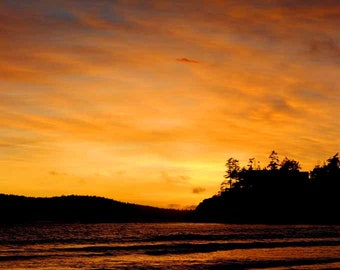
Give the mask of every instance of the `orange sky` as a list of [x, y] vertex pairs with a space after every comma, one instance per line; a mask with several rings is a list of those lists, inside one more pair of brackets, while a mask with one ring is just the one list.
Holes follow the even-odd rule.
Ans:
[[225, 160], [230, 157], [239, 158], [244, 166], [248, 158], [254, 157], [266, 166], [269, 154], [274, 148], [282, 159], [286, 156], [300, 161], [303, 170], [309, 170], [340, 150], [340, 115], [340, 1], [277, 1], [273, 0], [253, 1], [103, 1], [82, 0], [32, 1], [2, 0], [0, 4], [0, 192], [36, 196], [48, 196], [66, 194], [98, 195], [125, 201], [165, 207], [189, 207], [216, 193], [223, 179]]

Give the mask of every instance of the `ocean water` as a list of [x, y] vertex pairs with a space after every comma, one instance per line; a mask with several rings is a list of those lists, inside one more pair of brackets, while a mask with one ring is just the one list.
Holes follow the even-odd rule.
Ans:
[[174, 223], [133, 223], [129, 224], [64, 224], [0, 225], [0, 269], [150, 269], [321, 269], [340, 269], [340, 226], [320, 225], [240, 225], [218, 224]]

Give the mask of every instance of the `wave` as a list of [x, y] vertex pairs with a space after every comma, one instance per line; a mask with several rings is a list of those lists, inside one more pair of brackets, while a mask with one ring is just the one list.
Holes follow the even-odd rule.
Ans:
[[212, 240], [216, 241], [221, 240], [248, 240], [261, 239], [265, 240], [286, 239], [294, 239], [298, 238], [302, 239], [331, 238], [340, 238], [340, 231], [336, 232], [332, 231], [333, 232], [312, 233], [308, 233], [297, 235], [293, 235], [285, 233], [254, 233], [252, 234], [248, 233], [226, 234], [185, 234], [161, 235], [157, 235], [143, 240], [147, 242], [156, 241], [174, 241], [207, 240]]
[[253, 249], [299, 247], [314, 247], [329, 246], [340, 247], [340, 240], [329, 241], [324, 241], [293, 241], [261, 242], [257, 241], [251, 242], [236, 242], [220, 243], [216, 242], [202, 243], [165, 243], [122, 245], [96, 245], [90, 246], [56, 247], [44, 250], [36, 250], [40, 254], [22, 255], [0, 255], [0, 261], [22, 260], [26, 260], [38, 258], [58, 256], [108, 256], [120, 255], [123, 253], [127, 253], [131, 254], [136, 253], [143, 253], [147, 255], [159, 256], [173, 254], [206, 253], [220, 251]]
[[312, 241], [308, 242], [304, 241], [293, 241], [289, 242], [259, 242], [237, 243], [218, 243], [196, 244], [181, 244], [165, 246], [159, 246], [156, 250], [154, 246], [151, 250], [146, 250], [146, 254], [154, 255], [177, 254], [201, 253], [230, 250], [239, 249], [255, 249], [272, 248], [295, 247], [300, 247], [323, 246], [340, 246], [340, 241]]
[[297, 247], [340, 246], [340, 240], [336, 240], [334, 241], [296, 241], [282, 242], [284, 241], [276, 242], [243, 242], [215, 243], [176, 243], [133, 245], [124, 245], [120, 246], [114, 245], [102, 246], [98, 245], [94, 246], [78, 247], [70, 247], [57, 249], [57, 250], [67, 252], [93, 252], [107, 254], [108, 252], [121, 251], [139, 251], [146, 254], [151, 255], [181, 254], [196, 253], [204, 253], [209, 252], [230, 250], [239, 249], [255, 249], [272, 248]]
[[[206, 261], [202, 266], [202, 262], [191, 263], [191, 264], [184, 267], [181, 263], [178, 265], [175, 263], [169, 268], [169, 265], [163, 266], [158, 265], [156, 266], [149, 265], [145, 268], [141, 268], [140, 262], [137, 262], [137, 264], [130, 264], [130, 268], [126, 263], [124, 269], [194, 269], [203, 269], [218, 270], [222, 269], [231, 270], [242, 270], [256, 268], [263, 269], [281, 267], [288, 267], [311, 266], [319, 266], [314, 269], [325, 269], [332, 270], [339, 269], [340, 258], [307, 258], [291, 259], [287, 258], [283, 260], [282, 259], [272, 260], [258, 260], [238, 259], [240, 260], [227, 259], [222, 261], [216, 260]], [[16, 256], [0, 256], [0, 262], [9, 261], [29, 260], [36, 259], [49, 259], [60, 255], [51, 255], [47, 256], [37, 255], [27, 255], [23, 256], [20, 255]], [[86, 255], [83, 254], [78, 257], [86, 256], [85, 257], [99, 256], [94, 254]], [[100, 269], [105, 269], [103, 268], [97, 268]], [[117, 269], [115, 268], [109, 268], [112, 269]]]
[[5, 261], [12, 261], [27, 260], [41, 258], [51, 257], [50, 256], [46, 254], [47, 255], [1, 255], [0, 258], [0, 262]]
[[[243, 270], [255, 268], [262, 269], [281, 267], [291, 267], [319, 265], [324, 265], [322, 269], [333, 270], [339, 269], [339, 264], [332, 266], [332, 264], [340, 262], [340, 259], [332, 258], [319, 258], [317, 259], [303, 259], [281, 260], [270, 260], [262, 261], [264, 260], [256, 261], [235, 261], [213, 262], [209, 265], [205, 265], [203, 269], [218, 270]], [[195, 264], [190, 266], [190, 269], [202, 269], [200, 264]], [[189, 267], [185, 268], [189, 270]], [[318, 268], [316, 269], [320, 269], [322, 268]]]
[[309, 234], [291, 235], [282, 233], [248, 234], [250, 233], [242, 234], [195, 234], [189, 233], [166, 235], [144, 236], [140, 238], [136, 237], [116, 237], [112, 236], [107, 238], [103, 237], [78, 237], [62, 238], [58, 239], [57, 237], [51, 238], [46, 237], [38, 239], [1, 239], [1, 243], [4, 245], [36, 245], [53, 244], [55, 245], [60, 244], [64, 245], [73, 244], [83, 245], [90, 244], [104, 244], [121, 243], [132, 244], [137, 242], [140, 243], [145, 243], [185, 241], [246, 241], [259, 239], [263, 240], [272, 241], [284, 239], [288, 241], [296, 239], [327, 239], [331, 238], [336, 239], [340, 239], [340, 231], [336, 232], [326, 232]]

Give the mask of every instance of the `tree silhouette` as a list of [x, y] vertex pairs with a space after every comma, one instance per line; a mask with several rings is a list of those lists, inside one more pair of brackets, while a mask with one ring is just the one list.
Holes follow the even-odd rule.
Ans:
[[278, 153], [273, 150], [269, 156], [270, 161], [267, 167], [268, 168], [271, 170], [277, 170], [279, 165], [279, 162]]
[[339, 154], [337, 153], [332, 157], [331, 157], [325, 162], [323, 166], [315, 166], [315, 167], [311, 172], [311, 179], [314, 186], [317, 189], [324, 190], [322, 191], [328, 190], [333, 193], [337, 191], [340, 187], [340, 163]]
[[339, 171], [340, 167], [340, 164], [339, 153], [336, 153], [335, 155], [327, 160], [327, 165], [326, 165], [328, 169], [332, 172], [334, 171], [335, 172]]
[[253, 170], [254, 168], [255, 162], [255, 158], [249, 158], [248, 165], [247, 164], [248, 170]]
[[283, 171], [298, 171], [302, 168], [301, 167], [299, 163], [299, 162], [292, 159], [288, 159], [286, 156], [285, 159], [281, 162], [280, 166], [280, 170]]
[[228, 159], [225, 165], [227, 167], [226, 174], [224, 177], [226, 180], [222, 182], [221, 189], [222, 192], [228, 189], [228, 188], [231, 189], [234, 181], [235, 183], [238, 179], [239, 173], [240, 171], [239, 160], [235, 159], [231, 157], [231, 158]]
[[317, 223], [340, 224], [339, 207], [340, 185], [340, 159], [338, 153], [326, 160], [322, 166], [317, 166], [310, 172], [304, 171], [300, 171], [301, 167], [298, 161], [285, 157], [280, 163], [277, 152], [272, 151], [269, 157], [270, 161], [269, 165], [265, 169], [254, 168], [255, 162], [251, 157], [246, 167], [240, 168], [239, 161], [234, 158], [229, 158], [225, 165], [227, 168], [225, 176], [225, 180], [221, 185], [220, 193], [210, 198], [204, 200], [196, 209], [199, 216], [209, 221], [214, 220], [226, 222], [267, 223]]

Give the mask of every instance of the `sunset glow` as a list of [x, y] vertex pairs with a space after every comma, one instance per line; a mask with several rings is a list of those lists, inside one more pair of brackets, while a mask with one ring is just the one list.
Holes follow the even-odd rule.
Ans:
[[340, 1], [248, 1], [244, 0], [218, 1], [95, 1], [85, 0], [29, 1], [1, 0], [0, 5], [0, 193], [36, 196], [55, 196], [65, 194], [97, 195], [118, 200], [163, 207], [184, 208], [196, 205], [202, 200], [216, 193], [223, 178], [227, 157], [239, 158], [242, 165], [246, 165], [248, 158], [254, 157], [264, 166], [268, 164], [268, 156], [274, 148], [282, 160], [285, 156], [299, 161], [303, 170], [308, 171], [340, 150]]

